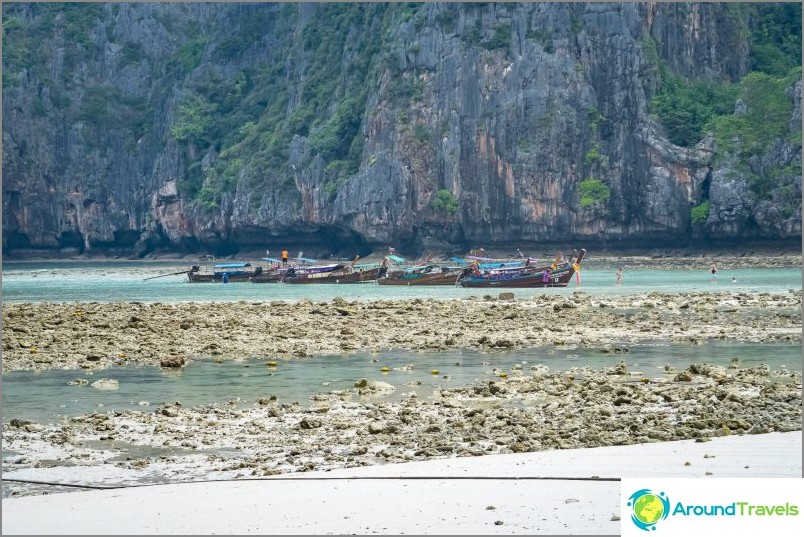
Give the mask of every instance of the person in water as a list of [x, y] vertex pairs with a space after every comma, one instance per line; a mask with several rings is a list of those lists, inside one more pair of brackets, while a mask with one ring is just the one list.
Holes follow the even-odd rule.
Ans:
[[622, 280], [623, 272], [621, 267], [617, 269], [616, 276], [616, 284], [621, 284], [622, 282]]

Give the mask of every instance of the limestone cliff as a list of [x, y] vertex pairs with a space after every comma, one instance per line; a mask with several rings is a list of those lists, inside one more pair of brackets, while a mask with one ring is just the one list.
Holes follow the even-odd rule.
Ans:
[[[310, 247], [320, 252], [347, 247], [365, 251], [390, 244], [406, 249], [533, 242], [640, 244], [657, 242], [687, 244], [692, 240], [793, 239], [801, 237], [801, 71], [754, 79], [759, 13], [722, 4], [607, 3], [241, 4], [3, 4], [3, 252], [10, 253], [41, 249], [142, 255], [156, 248], [223, 253], [249, 248]], [[728, 112], [713, 112], [706, 128], [678, 135], [686, 120], [670, 117], [678, 84], [706, 83], [727, 95]], [[767, 107], [774, 113], [772, 135], [747, 130]], [[778, 90], [772, 103], [762, 96], [770, 83]]]

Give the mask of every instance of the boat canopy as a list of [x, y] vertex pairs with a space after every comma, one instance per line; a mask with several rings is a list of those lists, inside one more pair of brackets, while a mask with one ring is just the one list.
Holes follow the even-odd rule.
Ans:
[[402, 270], [405, 272], [412, 272], [419, 271], [433, 267], [433, 265], [421, 265], [417, 266], [407, 267]]
[[267, 261], [271, 263], [277, 263], [281, 262], [279, 259], [267, 257], [265, 257], [260, 259]]
[[214, 268], [219, 269], [243, 268], [251, 267], [251, 263], [230, 263], [226, 264], [218, 264], [214, 265]]
[[489, 263], [480, 264], [480, 268], [497, 268], [518, 267], [522, 267], [525, 262], [519, 261], [509, 261], [511, 262]]
[[388, 255], [384, 257], [386, 258], [397, 263], [404, 263], [405, 259], [395, 255]]
[[354, 268], [362, 269], [367, 268], [375, 268], [381, 266], [380, 263], [365, 263], [363, 264], [358, 264], [354, 265]]
[[[486, 269], [516, 267], [523, 267], [525, 260], [518, 259], [516, 260], [504, 261], [488, 263], [482, 263], [478, 264], [479, 268]], [[452, 257], [449, 260], [462, 265], [467, 265], [471, 263], [464, 259]], [[467, 256], [475, 260], [485, 259], [490, 260], [492, 258], [481, 258], [474, 256]], [[532, 261], [536, 261], [532, 258], [528, 258]]]
[[314, 259], [302, 257], [297, 257], [293, 259], [300, 261], [313, 263], [319, 261], [316, 259]]
[[340, 268], [344, 266], [339, 263], [330, 263], [328, 264], [318, 265], [299, 267], [295, 267], [297, 270], [310, 271], [325, 269]]

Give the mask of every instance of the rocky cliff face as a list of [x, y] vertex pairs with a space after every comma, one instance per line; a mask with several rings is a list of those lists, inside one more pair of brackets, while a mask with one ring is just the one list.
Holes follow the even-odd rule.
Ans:
[[[718, 145], [717, 137], [705, 136], [693, 147], [674, 146], [650, 108], [664, 69], [684, 77], [734, 84], [749, 72], [750, 20], [722, 4], [329, 4], [169, 4], [3, 5], [3, 251], [9, 253], [38, 249], [145, 253], [156, 248], [227, 253], [243, 248], [308, 247], [323, 251], [347, 247], [365, 250], [390, 244], [409, 250], [496, 243], [545, 242], [687, 243], [693, 239], [801, 238], [801, 82], [789, 84], [787, 130], [751, 156]], [[708, 202], [709, 214], [693, 222], [692, 209]], [[756, 189], [757, 179], [773, 175], [773, 189]]]

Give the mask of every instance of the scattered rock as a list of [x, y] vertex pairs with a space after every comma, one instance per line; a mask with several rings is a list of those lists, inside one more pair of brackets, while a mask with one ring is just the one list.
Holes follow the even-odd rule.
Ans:
[[179, 368], [185, 366], [185, 357], [178, 355], [170, 355], [172, 356], [163, 357], [160, 361], [160, 366], [164, 368]]
[[320, 428], [322, 424], [321, 420], [310, 418], [304, 418], [299, 424], [300, 428], [305, 430]]
[[115, 390], [119, 388], [119, 381], [115, 379], [106, 378], [102, 378], [91, 383], [91, 386], [97, 389], [104, 390]]

